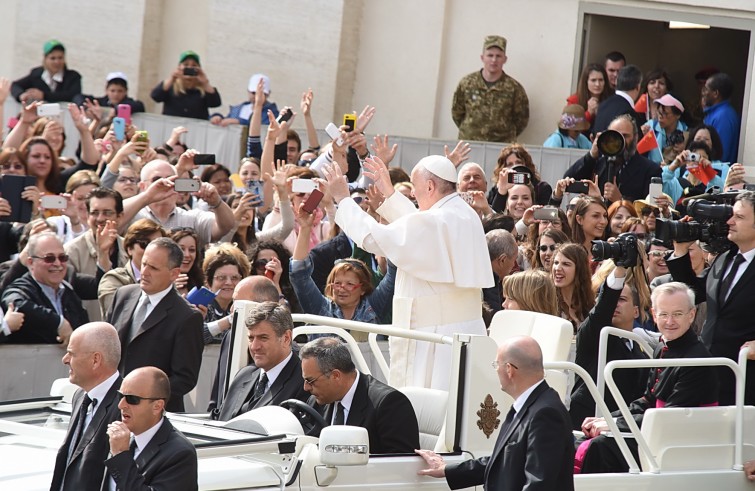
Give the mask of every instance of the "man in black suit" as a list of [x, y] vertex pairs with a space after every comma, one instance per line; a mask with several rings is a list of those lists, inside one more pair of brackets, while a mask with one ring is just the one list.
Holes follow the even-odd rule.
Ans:
[[[737, 361], [739, 349], [747, 342], [755, 340], [755, 324], [752, 319], [752, 293], [755, 287], [755, 192], [745, 191], [739, 194], [733, 207], [733, 215], [727, 222], [729, 227], [728, 238], [734, 244], [730, 250], [718, 256], [710, 268], [699, 278], [693, 270], [688, 252], [692, 242], [680, 243], [674, 242], [674, 253], [666, 262], [673, 279], [685, 283], [694, 290], [697, 303], [707, 301], [707, 313], [701, 336], [703, 342], [713, 356], [722, 356]], [[733, 373], [728, 368], [717, 367], [721, 386], [719, 402], [722, 406], [734, 404], [735, 389]], [[744, 403], [750, 405], [755, 404], [755, 362], [748, 361]]]
[[[213, 420], [218, 417], [226, 395], [226, 385], [232, 340], [230, 327], [233, 320], [233, 314], [217, 322], [218, 328], [223, 332], [216, 370], [207, 411], [212, 413]], [[233, 301], [239, 300], [257, 302], [275, 302], [279, 300], [280, 294], [272, 281], [264, 276], [260, 275], [253, 275], [243, 279], [236, 285], [233, 295]]]
[[469, 460], [459, 464], [447, 466], [441, 456], [429, 450], [417, 450], [418, 454], [423, 457], [430, 467], [418, 473], [434, 477], [445, 477], [451, 490], [482, 485], [487, 490], [500, 490], [513, 491], [527, 489], [565, 491], [574, 490], [573, 473], [574, 446], [568, 414], [557, 393], [545, 383], [541, 349], [535, 340], [529, 337], [515, 337], [499, 345], [495, 364], [502, 389], [516, 400], [502, 426], [491, 456]]
[[602, 191], [604, 199], [608, 202], [613, 202], [623, 198], [629, 200], [643, 199], [648, 195], [650, 182], [653, 177], [661, 177], [662, 172], [660, 166], [646, 158], [636, 152], [638, 134], [636, 125], [628, 115], [619, 115], [609, 124], [608, 129], [617, 131], [624, 137], [625, 147], [623, 154], [613, 163], [609, 162], [605, 156], [601, 156], [598, 147], [596, 138], [590, 151], [583, 157], [578, 160], [565, 172], [564, 176], [580, 180], [586, 179], [593, 180], [596, 174], [598, 177], [598, 186]]
[[410, 453], [419, 447], [419, 431], [416, 416], [408, 398], [402, 393], [368, 375], [363, 374], [356, 370], [348, 349], [338, 338], [324, 337], [313, 340], [300, 350], [302, 374], [305, 390], [312, 394], [308, 403], [320, 412], [328, 423], [335, 425], [347, 425], [365, 427], [369, 433], [369, 449], [371, 454], [397, 453]]
[[124, 376], [140, 366], [156, 366], [169, 376], [172, 393], [165, 406], [168, 411], [179, 412], [184, 410], [183, 398], [197, 383], [203, 353], [202, 317], [200, 312], [191, 307], [176, 291], [173, 284], [179, 274], [183, 254], [179, 246], [169, 238], [158, 238], [150, 243], [143, 255], [139, 285], [129, 285], [119, 289], [114, 296], [113, 304], [107, 318], [118, 330], [123, 352], [119, 369]]
[[[638, 292], [631, 284], [625, 283], [626, 271], [625, 267], [617, 266], [604, 283], [599, 293], [596, 304], [587, 317], [578, 328], [576, 338], [576, 363], [585, 369], [591, 376], [593, 380], [597, 380], [598, 357], [600, 334], [604, 326], [612, 326], [632, 333], [634, 320], [640, 316], [639, 297]], [[569, 411], [573, 430], [580, 430], [586, 417], [595, 416], [595, 401], [581, 378], [577, 377], [572, 391]], [[632, 401], [642, 396], [645, 387], [647, 376], [647, 369], [626, 369], [614, 371], [614, 377], [624, 400]], [[606, 361], [629, 359], [645, 359], [649, 357], [636, 342], [609, 335], [607, 344]], [[610, 392], [606, 391], [604, 399], [610, 412], [616, 410], [617, 406]]]
[[120, 341], [114, 326], [103, 322], [96, 322], [83, 325], [74, 331], [62, 361], [69, 366], [69, 380], [80, 388], [74, 395], [68, 431], [63, 444], [57, 454], [50, 490], [55, 491], [99, 489], [102, 484], [104, 472], [104, 461], [107, 457], [109, 449], [108, 438], [106, 434], [107, 425], [121, 417], [118, 407], [117, 391], [122, 383], [117, 369], [120, 358]]
[[227, 421], [254, 408], [277, 404], [289, 399], [307, 400], [308, 393], [304, 390], [300, 359], [291, 350], [293, 323], [291, 315], [287, 308], [275, 302], [264, 302], [253, 308], [247, 315], [245, 322], [248, 329], [249, 351], [254, 361], [254, 365], [248, 366], [239, 371], [232, 383], [223, 403], [217, 412], [213, 412], [213, 419]]
[[621, 68], [618, 74], [615, 94], [609, 97], [599, 104], [593, 127], [596, 134], [605, 131], [613, 120], [618, 116], [624, 114], [630, 115], [638, 124], [640, 117], [634, 109], [634, 105], [640, 94], [642, 81], [642, 74], [639, 68], [634, 65], [628, 65]]
[[102, 490], [172, 489], [190, 491], [198, 489], [197, 455], [193, 444], [164, 417], [165, 403], [172, 393], [169, 380], [165, 373], [154, 367], [144, 367], [135, 370], [124, 378], [120, 392], [121, 397], [119, 405], [122, 420], [109, 424], [107, 431], [111, 456], [104, 463], [108, 475]]

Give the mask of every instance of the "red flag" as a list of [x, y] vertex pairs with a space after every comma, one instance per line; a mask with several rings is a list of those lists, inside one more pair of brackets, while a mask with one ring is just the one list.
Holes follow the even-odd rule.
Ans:
[[657, 140], [652, 129], [650, 129], [645, 135], [637, 144], [637, 153], [643, 154], [651, 150], [659, 147]]
[[646, 114], [648, 109], [648, 99], [647, 94], [644, 94], [640, 96], [640, 97], [637, 101], [634, 106], [635, 111], [640, 114]]

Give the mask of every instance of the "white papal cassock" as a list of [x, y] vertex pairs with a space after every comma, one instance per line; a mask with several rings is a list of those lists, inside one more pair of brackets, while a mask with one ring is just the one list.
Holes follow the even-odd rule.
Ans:
[[[420, 211], [401, 192], [394, 192], [377, 211], [388, 221], [387, 225], [378, 223], [366, 213], [349, 197], [339, 203], [335, 221], [355, 243], [368, 252], [387, 257], [398, 267], [393, 304], [393, 326], [447, 335], [455, 333], [487, 334], [481, 315], [482, 309], [481, 289], [492, 286], [494, 282], [483, 228], [476, 212], [455, 193], [442, 198], [428, 210]], [[418, 386], [448, 390], [452, 352], [450, 346], [392, 337], [389, 342], [390, 352], [390, 384], [395, 387]]]

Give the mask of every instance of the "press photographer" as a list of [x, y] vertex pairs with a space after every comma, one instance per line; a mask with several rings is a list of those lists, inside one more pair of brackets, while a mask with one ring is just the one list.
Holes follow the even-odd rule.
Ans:
[[[598, 184], [606, 201], [611, 202], [624, 198], [630, 200], [642, 199], [648, 194], [651, 178], [661, 176], [661, 167], [636, 152], [637, 129], [631, 115], [619, 115], [611, 122], [607, 131], [598, 134], [589, 153], [574, 163], [563, 176], [577, 180], [588, 179], [593, 180], [596, 174], [598, 178]], [[623, 149], [619, 147], [623, 138]]]
[[[755, 288], [755, 214], [755, 192], [744, 191], [735, 196], [733, 207], [723, 203], [713, 203], [709, 201], [690, 202], [688, 205], [692, 220], [686, 217], [674, 226], [661, 225], [669, 230], [669, 234], [674, 237], [674, 253], [666, 262], [674, 281], [684, 282], [695, 291], [697, 304], [707, 300], [707, 315], [701, 336], [702, 340], [713, 356], [723, 356], [736, 361], [740, 347], [746, 342], [755, 340], [755, 324], [752, 320], [752, 293]], [[695, 275], [688, 252], [691, 245], [695, 239], [722, 244], [723, 226], [727, 226], [726, 237], [731, 244], [727, 251], [717, 257], [708, 271], [701, 278]], [[727, 368], [719, 367], [720, 392], [719, 405], [734, 405], [735, 390], [733, 373]], [[745, 395], [745, 403], [749, 405], [755, 404], [755, 362], [748, 362]]]

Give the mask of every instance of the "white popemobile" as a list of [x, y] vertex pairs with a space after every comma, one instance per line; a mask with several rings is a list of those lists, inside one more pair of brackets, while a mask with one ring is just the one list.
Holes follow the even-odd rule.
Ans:
[[[290, 411], [280, 407], [257, 408], [227, 423], [208, 420], [206, 415], [169, 415], [170, 421], [196, 445], [199, 462], [199, 486], [201, 490], [288, 489], [448, 489], [445, 480], [416, 475], [426, 464], [415, 454], [370, 455], [366, 430], [350, 426], [324, 427], [318, 439], [305, 434], [317, 422], [302, 404], [290, 404]], [[344, 329], [370, 332], [370, 344], [384, 374], [389, 370], [375, 340], [378, 333], [452, 345], [453, 359], [449, 392], [418, 388], [403, 388], [417, 412], [422, 447], [434, 449], [449, 463], [490, 454], [498, 434], [499, 425], [513, 400], [501, 391], [495, 370], [491, 369], [501, 331], [494, 326], [506, 323], [506, 336], [529, 333], [542, 345], [547, 371], [546, 380], [563, 395], [566, 388], [564, 370], [572, 370], [580, 376], [589, 377], [580, 367], [565, 361], [571, 339], [571, 326], [562, 331], [559, 320], [543, 314], [500, 312], [494, 320], [490, 336], [457, 335], [452, 338], [391, 327], [359, 323], [308, 315], [294, 315], [295, 320], [312, 325], [295, 329], [294, 333], [335, 332], [348, 341], [357, 369], [370, 372], [358, 346]], [[618, 401], [622, 401], [610, 373], [615, 369], [630, 366], [672, 366], [698, 364], [723, 364], [735, 371], [738, 379], [738, 405], [729, 407], [649, 409], [641, 429], [631, 428], [640, 448], [640, 463], [633, 459], [610, 417], [608, 421], [631, 469], [627, 474], [576, 475], [574, 488], [580, 491], [722, 490], [733, 491], [752, 489], [742, 470], [742, 461], [755, 458], [755, 408], [743, 406], [744, 370], [730, 360], [715, 358], [701, 360], [671, 360], [613, 361], [605, 366], [605, 384]], [[75, 388], [65, 381], [53, 386], [54, 397], [0, 403], [0, 490], [48, 490], [56, 453], [64, 437], [71, 410], [70, 398]], [[229, 366], [229, 379], [247, 363], [244, 325], [237, 321], [233, 329], [235, 347]], [[632, 338], [632, 333], [604, 328], [603, 346], [609, 331]], [[597, 386], [587, 380], [594, 398], [599, 394]], [[242, 316], [247, 306], [246, 302], [236, 308]], [[619, 403], [622, 410], [628, 411], [626, 404]], [[603, 403], [597, 410], [606, 413]]]

